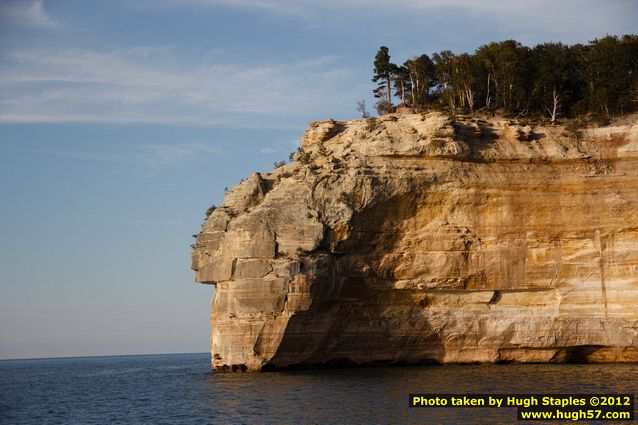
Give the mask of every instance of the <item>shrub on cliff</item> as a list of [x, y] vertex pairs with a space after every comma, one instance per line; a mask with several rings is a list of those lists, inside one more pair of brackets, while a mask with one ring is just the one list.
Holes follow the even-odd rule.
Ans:
[[207, 210], [205, 214], [205, 220], [207, 220], [210, 216], [217, 208], [218, 207], [214, 204], [207, 209]]
[[305, 152], [302, 147], [298, 147], [296, 151], [291, 153], [290, 152], [289, 159], [291, 162], [295, 160], [296, 160], [301, 163], [306, 165], [311, 163], [312, 161], [312, 154], [309, 152]]

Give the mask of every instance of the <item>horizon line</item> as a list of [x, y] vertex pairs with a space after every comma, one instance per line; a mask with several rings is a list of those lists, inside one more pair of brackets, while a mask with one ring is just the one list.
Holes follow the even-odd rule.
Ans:
[[128, 354], [116, 354], [94, 355], [82, 355], [60, 356], [43, 357], [5, 358], [0, 358], [0, 362], [9, 361], [36, 360], [44, 360], [67, 359], [95, 358], [104, 357], [120, 357], [143, 356], [151, 356], [174, 355], [199, 354], [210, 354], [210, 352], [170, 352], [166, 353], [150, 353]]

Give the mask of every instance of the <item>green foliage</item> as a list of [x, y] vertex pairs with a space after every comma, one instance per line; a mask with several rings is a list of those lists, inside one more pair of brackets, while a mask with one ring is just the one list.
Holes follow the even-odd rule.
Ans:
[[606, 121], [614, 114], [622, 113], [636, 106], [636, 96], [632, 92], [638, 82], [638, 37], [627, 35], [622, 38], [610, 36], [594, 40], [580, 52], [583, 65], [584, 103], [588, 112], [592, 112], [598, 121]]
[[408, 79], [406, 82], [407, 89], [406, 98], [409, 99], [408, 103], [413, 106], [425, 106], [429, 103], [430, 97], [430, 89], [434, 86], [436, 82], [435, 65], [426, 53], [406, 61], [403, 66], [407, 69], [407, 75]]
[[566, 108], [573, 104], [578, 97], [580, 91], [577, 72], [578, 64], [576, 57], [568, 46], [559, 43], [546, 43], [537, 45], [531, 50], [530, 57], [532, 69], [533, 80], [529, 97], [530, 110], [539, 112], [548, 115], [553, 123], [559, 115], [564, 115]]
[[456, 114], [456, 99], [454, 87], [452, 84], [453, 70], [453, 61], [455, 57], [453, 53], [447, 49], [438, 53], [433, 54], [433, 59], [435, 68], [435, 72], [437, 84], [436, 91], [436, 97], [438, 97], [440, 104], [448, 108], [452, 114]]
[[279, 168], [285, 165], [286, 165], [287, 162], [284, 160], [280, 161], [277, 161], [273, 162], [274, 169], [275, 168]]
[[530, 49], [514, 40], [507, 40], [500, 42], [494, 42], [481, 46], [475, 53], [478, 66], [483, 69], [481, 75], [485, 75], [486, 80], [479, 86], [484, 89], [487, 109], [499, 107], [507, 114], [514, 114], [526, 111], [530, 81]]
[[374, 62], [374, 73], [372, 81], [377, 83], [377, 87], [373, 91], [375, 97], [383, 100], [391, 104], [392, 93], [391, 82], [396, 70], [396, 65], [390, 62], [389, 49], [385, 46], [381, 46], [376, 54]]
[[638, 110], [638, 35], [620, 36], [609, 36], [594, 40], [585, 45], [577, 44], [569, 46], [559, 42], [545, 43], [529, 48], [514, 40], [489, 43], [481, 46], [472, 54], [467, 53], [456, 55], [448, 50], [437, 52], [430, 57], [423, 55], [408, 60], [400, 68], [391, 63], [387, 47], [382, 46], [375, 59], [375, 82], [380, 83], [375, 92], [380, 101], [376, 106], [380, 114], [392, 111], [389, 94], [391, 80], [397, 96], [405, 103], [414, 106], [436, 105], [453, 115], [481, 110], [492, 112], [498, 111], [513, 117], [529, 116], [544, 117], [554, 122], [562, 116], [590, 115], [596, 122], [605, 123], [611, 116]]
[[398, 66], [394, 68], [392, 79], [394, 84], [395, 96], [399, 97], [401, 101], [401, 104], [406, 104], [406, 98], [409, 98], [410, 94], [410, 74], [408, 68], [404, 66], [398, 67]]

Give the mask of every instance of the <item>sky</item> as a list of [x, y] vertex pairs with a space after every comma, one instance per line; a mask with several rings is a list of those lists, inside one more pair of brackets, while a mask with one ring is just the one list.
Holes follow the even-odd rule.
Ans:
[[225, 190], [253, 172], [271, 170], [273, 162], [287, 159], [310, 120], [357, 118], [357, 100], [373, 105], [372, 61], [379, 46], [388, 45], [393, 61], [400, 63], [412, 56], [448, 49], [456, 53], [471, 52], [484, 43], [512, 38], [528, 45], [549, 41], [581, 43], [609, 34], [638, 33], [638, 0], [483, 0], [395, 0], [387, 3], [368, 0], [1, 0], [0, 5], [0, 359], [121, 354], [206, 352], [209, 348], [211, 286], [195, 284], [190, 266], [190, 246], [210, 204], [221, 204]]

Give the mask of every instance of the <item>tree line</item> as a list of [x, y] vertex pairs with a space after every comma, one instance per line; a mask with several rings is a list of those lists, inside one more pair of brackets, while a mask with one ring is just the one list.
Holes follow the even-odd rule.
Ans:
[[401, 105], [417, 108], [442, 108], [454, 114], [475, 112], [480, 110], [491, 113], [500, 112], [506, 115], [544, 117], [554, 122], [561, 116], [570, 117], [588, 114], [599, 120], [608, 120], [613, 116], [638, 110], [638, 35], [608, 36], [583, 44], [566, 45], [560, 42], [543, 43], [530, 48], [514, 40], [508, 40], [481, 45], [473, 54], [455, 54], [448, 50], [412, 57], [399, 66], [391, 62], [388, 48], [382, 45], [375, 56], [373, 82], [378, 83], [373, 92], [378, 101], [375, 106], [380, 114], [394, 111], [393, 98], [397, 98]]

